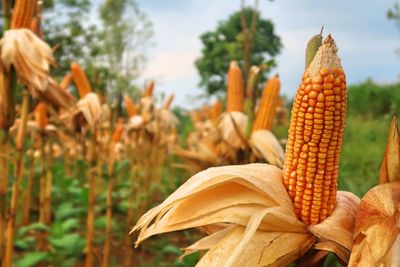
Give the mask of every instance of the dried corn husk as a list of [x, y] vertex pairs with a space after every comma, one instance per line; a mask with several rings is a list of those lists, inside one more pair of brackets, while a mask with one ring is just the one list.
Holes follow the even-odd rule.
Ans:
[[249, 143], [253, 150], [256, 155], [260, 158], [262, 158], [267, 162], [280, 168], [284, 167], [283, 166], [284, 156], [284, 152], [282, 147], [279, 142], [274, 135], [270, 131], [266, 130], [257, 130], [251, 134], [250, 138]]
[[391, 125], [385, 153], [383, 161], [380, 168], [379, 177], [379, 183], [381, 184], [398, 180], [400, 180], [400, 138], [397, 119], [394, 115]]
[[368, 191], [361, 201], [355, 224], [354, 239], [354, 243], [349, 264], [349, 266], [400, 266], [400, 237], [399, 233], [400, 219], [400, 181], [379, 185]]
[[[343, 240], [335, 237], [328, 240], [329, 235], [326, 231], [327, 225], [317, 228], [319, 234], [323, 239], [313, 235], [302, 222], [297, 219], [289, 196], [282, 183], [282, 171], [274, 166], [266, 164], [248, 164], [250, 165], [228, 166], [208, 169], [197, 174], [191, 178], [171, 195], [161, 204], [144, 214], [133, 228], [131, 232], [140, 231], [136, 245], [153, 235], [168, 232], [194, 227], [207, 226], [214, 223], [218, 226], [211, 234], [186, 249], [186, 254], [203, 249], [209, 250], [196, 266], [286, 266], [305, 254], [314, 244], [318, 245], [321, 249], [341, 253], [348, 235]], [[336, 228], [341, 232], [351, 231], [353, 225], [357, 199], [353, 194], [339, 192], [339, 201], [332, 218]], [[226, 228], [221, 223], [229, 224]]]
[[78, 101], [77, 106], [78, 111], [75, 113], [74, 117], [74, 121], [77, 121], [78, 116], [83, 116], [86, 122], [90, 127], [91, 128], [95, 126], [95, 125], [99, 120], [101, 116], [101, 110], [102, 112], [100, 101], [96, 93], [87, 93], [83, 98]]
[[1, 65], [6, 71], [10, 70], [11, 65], [13, 65], [16, 71], [19, 81], [30, 89], [31, 93], [35, 96], [37, 95], [37, 90], [46, 90], [49, 82], [49, 73], [50, 65], [55, 63], [52, 51], [49, 45], [43, 41], [30, 30], [28, 29], [12, 29], [5, 32], [3, 37], [0, 41], [1, 53]]
[[235, 149], [244, 148], [246, 145], [245, 133], [247, 128], [248, 120], [247, 116], [241, 112], [233, 111], [235, 112], [229, 112], [222, 114], [218, 123], [218, 128], [221, 133], [223, 140]]

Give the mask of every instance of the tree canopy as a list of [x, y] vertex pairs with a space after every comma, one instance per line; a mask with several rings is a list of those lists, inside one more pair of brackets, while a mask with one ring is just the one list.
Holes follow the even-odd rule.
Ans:
[[[274, 57], [279, 54], [282, 47], [281, 41], [275, 32], [273, 23], [269, 20], [261, 18], [260, 13], [251, 8], [245, 8], [241, 11], [235, 12], [225, 21], [221, 21], [215, 31], [209, 31], [200, 36], [203, 45], [202, 56], [196, 60], [196, 65], [201, 77], [200, 86], [205, 88], [208, 95], [225, 92], [226, 84], [226, 74], [230, 60], [237, 60], [243, 70], [244, 46], [244, 36], [243, 25], [241, 20], [243, 13], [246, 20], [247, 25], [250, 25], [254, 14], [257, 21], [251, 46], [250, 55], [250, 65], [260, 65], [269, 61], [270, 65]], [[263, 73], [265, 79], [266, 72]]]

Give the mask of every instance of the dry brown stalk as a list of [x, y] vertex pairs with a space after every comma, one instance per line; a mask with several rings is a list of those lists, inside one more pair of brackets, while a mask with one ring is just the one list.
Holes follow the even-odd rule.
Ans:
[[86, 248], [86, 252], [85, 267], [93, 267], [95, 262], [94, 255], [93, 241], [94, 237], [94, 230], [95, 208], [95, 197], [96, 199], [95, 190], [96, 164], [95, 157], [96, 159], [96, 128], [91, 126], [91, 134], [90, 132], [91, 139], [89, 145], [89, 158], [90, 162], [89, 173], [89, 201], [87, 217], [86, 240], [87, 241]]
[[16, 214], [18, 203], [19, 188], [19, 184], [22, 179], [23, 175], [22, 168], [23, 170], [23, 154], [24, 156], [23, 145], [24, 141], [29, 108], [29, 94], [26, 88], [23, 93], [23, 99], [21, 115], [21, 122], [20, 126], [18, 130], [16, 141], [16, 149], [17, 153], [15, 165], [15, 175], [16, 179], [13, 184], [12, 188], [10, 208], [9, 219], [7, 223], [6, 234], [7, 239], [6, 242], [5, 254], [3, 263], [2, 267], [11, 267], [14, 249], [14, 242], [15, 224]]
[[111, 234], [112, 218], [112, 194], [113, 188], [115, 181], [115, 175], [114, 162], [113, 162], [109, 164], [109, 174], [107, 186], [107, 192], [106, 223], [105, 238], [105, 242], [104, 246], [103, 253], [102, 267], [106, 267], [109, 266], [109, 261], [111, 245], [112, 238]]
[[29, 168], [28, 183], [24, 198], [23, 210], [22, 219], [22, 225], [26, 225], [30, 224], [30, 213], [32, 197], [33, 183], [35, 171], [34, 173], [35, 161], [33, 155], [29, 163]]

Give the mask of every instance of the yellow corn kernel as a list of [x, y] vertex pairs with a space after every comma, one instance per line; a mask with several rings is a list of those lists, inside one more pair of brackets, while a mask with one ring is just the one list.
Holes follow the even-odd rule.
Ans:
[[[333, 210], [336, 201], [339, 155], [341, 148], [345, 119], [346, 103], [347, 96], [345, 76], [338, 57], [336, 53], [337, 49], [334, 41], [329, 35], [318, 51], [313, 61], [305, 71], [301, 84], [296, 95], [291, 113], [288, 142], [286, 148], [286, 159], [284, 165], [284, 184], [290, 196], [294, 202], [295, 212], [299, 219], [306, 224], [315, 224], [319, 223], [329, 216]], [[316, 104], [310, 105], [309, 99], [316, 99]], [[333, 87], [332, 81], [339, 81], [341, 82]], [[333, 101], [337, 101], [341, 105], [332, 105]], [[311, 90], [306, 93], [306, 88], [310, 85]], [[308, 184], [304, 184], [304, 175]], [[303, 106], [306, 111], [300, 111]], [[303, 170], [307, 170], [306, 175]]]
[[12, 15], [10, 28], [12, 29], [25, 28], [31, 28], [32, 21], [35, 13], [36, 0], [16, 0], [13, 11]]
[[79, 64], [75, 63], [71, 63], [70, 69], [71, 69], [73, 80], [77, 88], [81, 100], [84, 96], [92, 91], [90, 84], [84, 72], [81, 68]]
[[241, 71], [236, 61], [231, 61], [228, 73], [227, 96], [227, 112], [232, 112], [236, 111], [243, 112], [244, 108], [244, 95], [243, 80]]

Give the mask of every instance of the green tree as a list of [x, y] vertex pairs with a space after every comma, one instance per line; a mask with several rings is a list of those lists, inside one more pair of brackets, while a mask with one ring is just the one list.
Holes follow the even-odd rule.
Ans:
[[393, 19], [400, 30], [400, 4], [397, 2], [395, 2], [393, 7], [387, 11], [387, 16], [389, 19]]
[[42, 28], [44, 31], [44, 38], [51, 46], [56, 47], [55, 56], [59, 67], [54, 70], [53, 74], [56, 76], [64, 76], [69, 69], [71, 62], [77, 62], [83, 65], [91, 60], [94, 54], [98, 52], [97, 44], [98, 30], [96, 26], [86, 19], [90, 16], [91, 4], [90, 0], [47, 0], [44, 4], [43, 24]]
[[102, 56], [99, 62], [102, 67], [111, 71], [107, 81], [107, 92], [117, 100], [117, 105], [119, 109], [119, 113], [121, 113], [121, 105], [124, 92], [135, 89], [133, 82], [144, 68], [146, 60], [145, 55], [145, 49], [153, 33], [151, 22], [144, 13], [140, 11], [138, 4], [135, 0], [105, 0], [100, 9], [100, 16], [102, 23]]
[[[196, 65], [201, 77], [200, 86], [205, 87], [207, 95], [217, 94], [225, 92], [226, 84], [226, 74], [230, 60], [237, 60], [243, 70], [248, 70], [250, 65], [260, 65], [268, 62], [271, 66], [274, 57], [279, 53], [282, 47], [281, 40], [275, 33], [273, 23], [269, 20], [261, 18], [260, 13], [254, 8], [247, 8], [243, 6], [241, 11], [236, 12], [229, 17], [228, 20], [220, 22], [216, 30], [204, 33], [200, 38], [203, 44], [202, 56], [196, 60]], [[250, 41], [250, 46], [247, 46], [251, 53], [246, 52], [246, 39]], [[245, 64], [247, 54], [248, 58], [249, 64]], [[251, 25], [244, 30], [244, 25]], [[267, 72], [263, 72], [264, 79]], [[247, 71], [243, 74], [247, 75]]]

